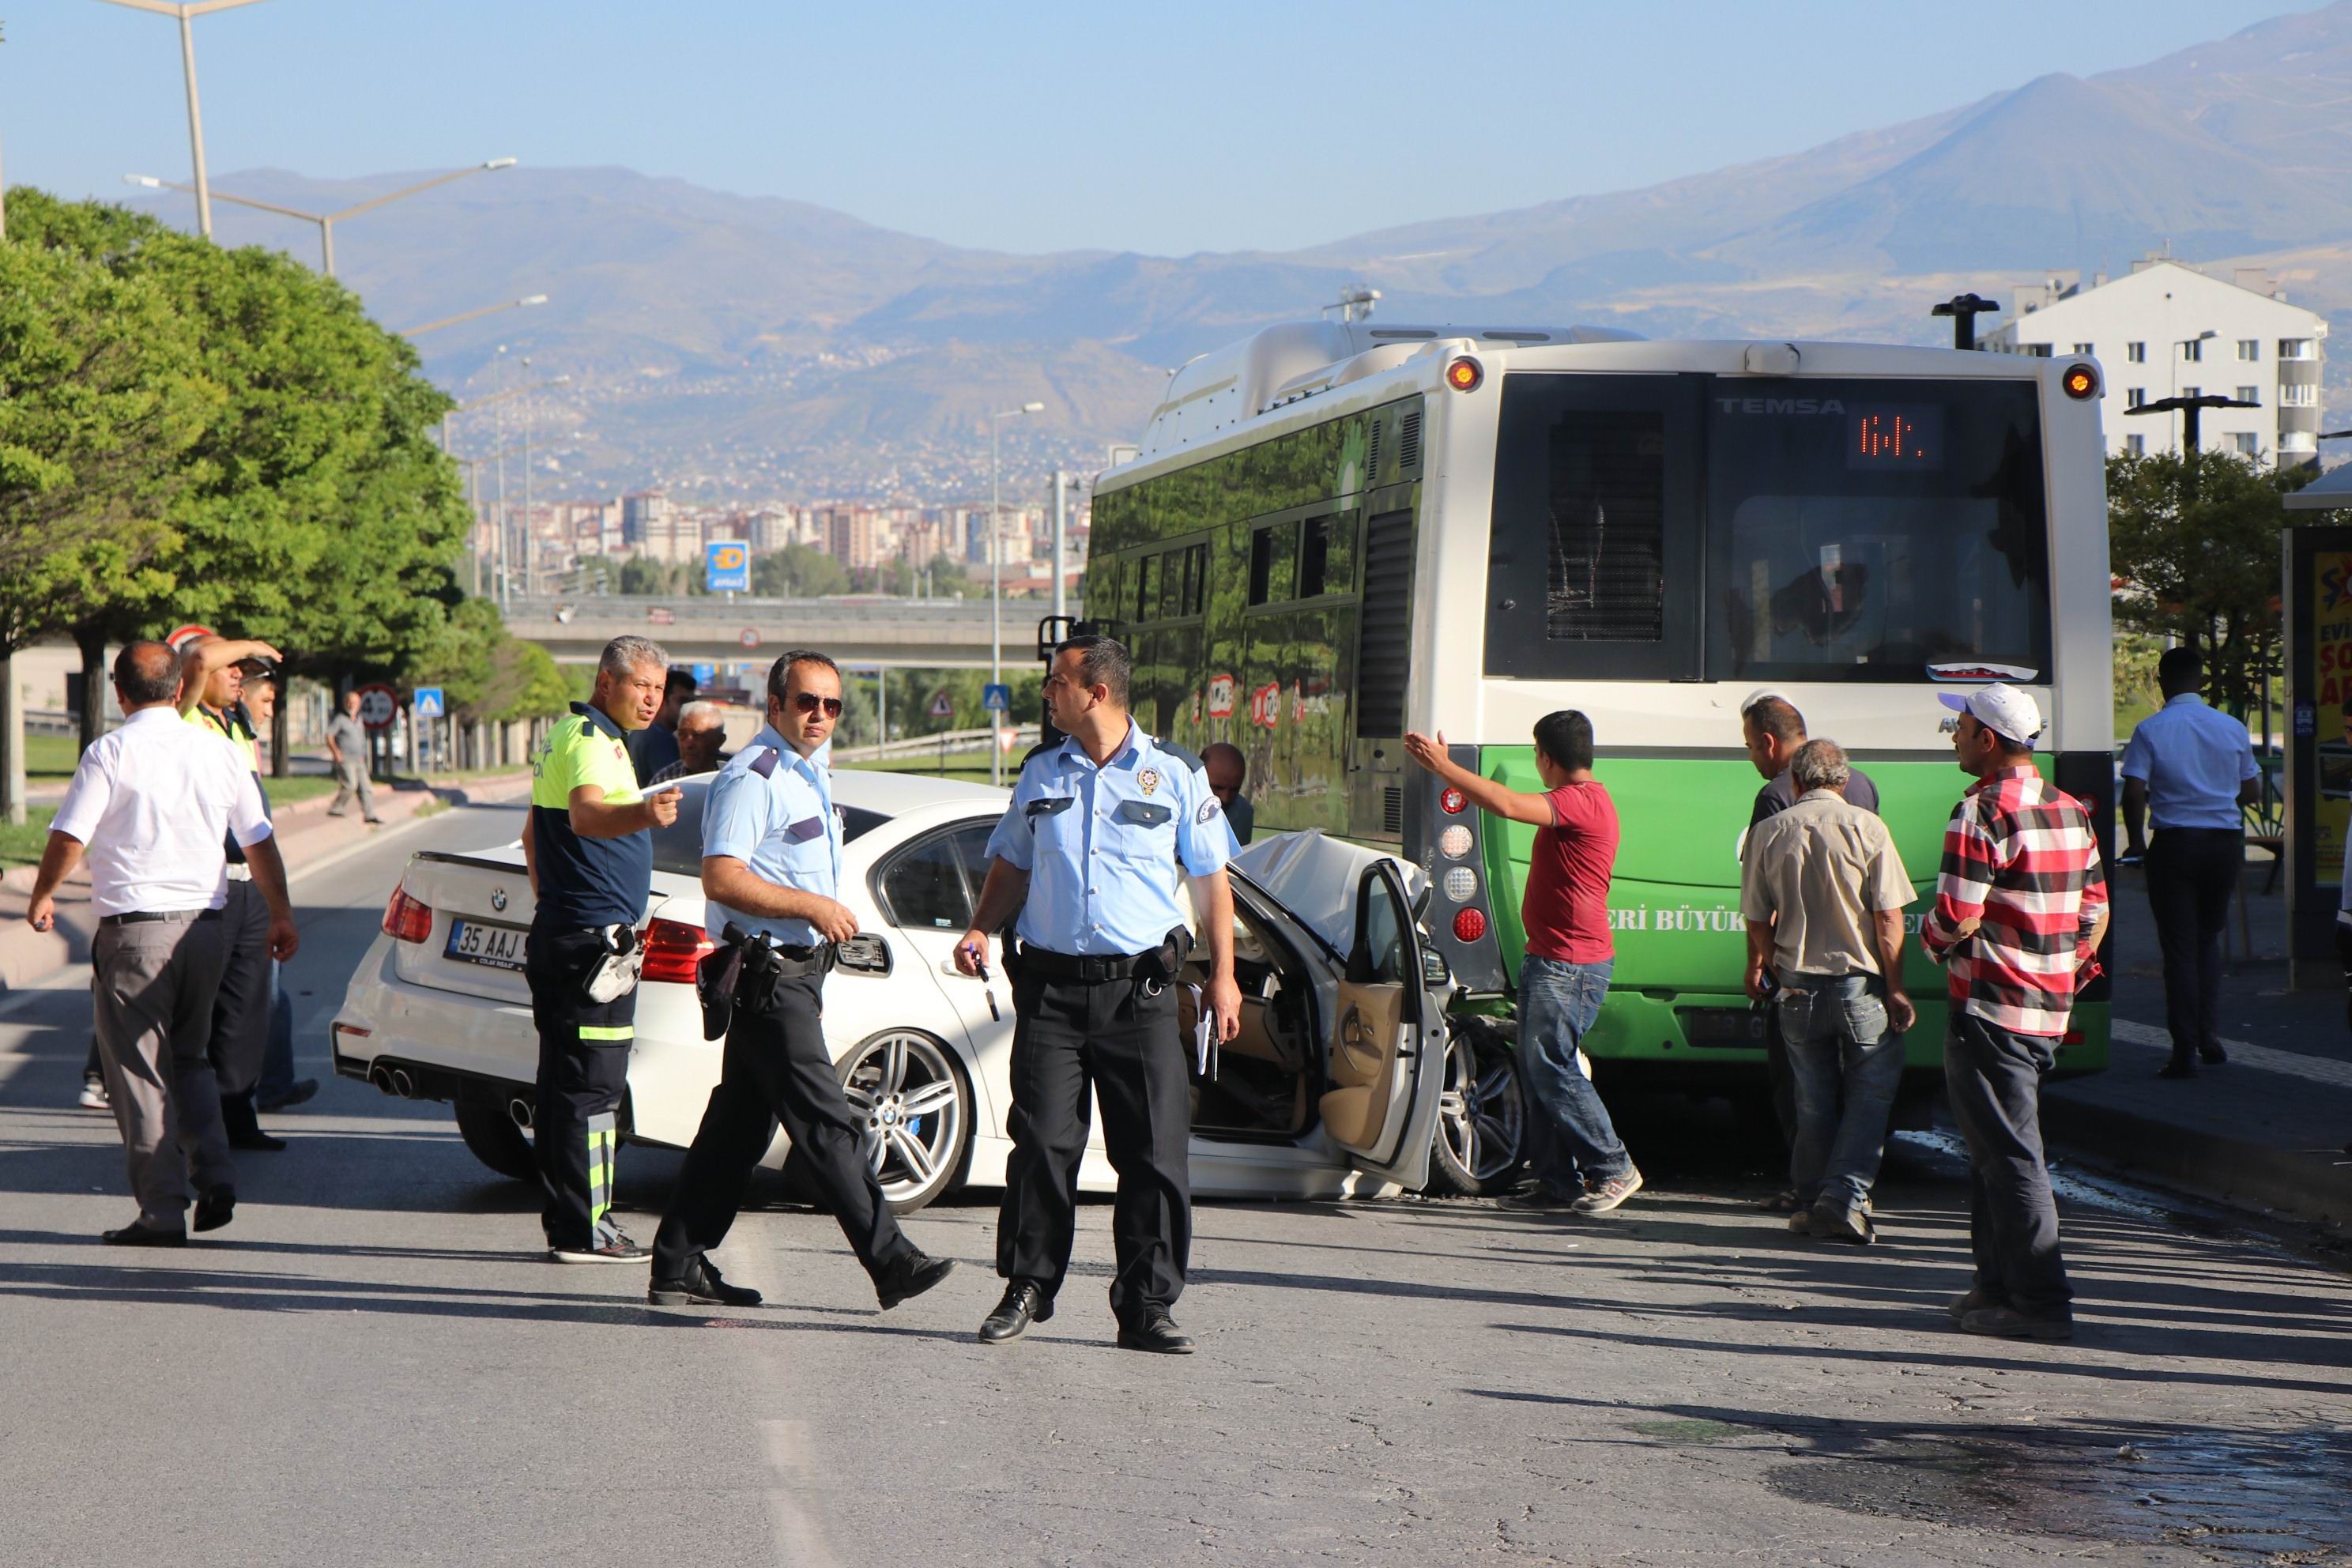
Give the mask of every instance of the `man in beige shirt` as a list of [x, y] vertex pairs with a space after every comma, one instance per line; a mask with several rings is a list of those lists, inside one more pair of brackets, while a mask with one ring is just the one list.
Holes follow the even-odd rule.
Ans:
[[1790, 768], [1797, 801], [1752, 829], [1744, 858], [1741, 907], [1748, 935], [1748, 991], [1760, 1002], [1777, 986], [1777, 1009], [1794, 1078], [1796, 1121], [1790, 1173], [1800, 1206], [1790, 1221], [1790, 1230], [1865, 1244], [1875, 1238], [1868, 1201], [1903, 1068], [1902, 1035], [1916, 1018], [1902, 984], [1903, 909], [1917, 896], [1882, 819], [1843, 797], [1852, 770], [1834, 742], [1811, 739], [1796, 752]]

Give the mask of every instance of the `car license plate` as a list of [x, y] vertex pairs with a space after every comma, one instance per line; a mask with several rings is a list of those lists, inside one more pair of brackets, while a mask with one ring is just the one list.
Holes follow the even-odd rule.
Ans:
[[522, 970], [526, 928], [453, 918], [445, 951], [446, 958], [511, 971]]
[[1678, 1009], [1677, 1016], [1688, 1043], [1694, 1047], [1763, 1047], [1765, 1021], [1761, 1014], [1748, 1009], [1699, 1007]]

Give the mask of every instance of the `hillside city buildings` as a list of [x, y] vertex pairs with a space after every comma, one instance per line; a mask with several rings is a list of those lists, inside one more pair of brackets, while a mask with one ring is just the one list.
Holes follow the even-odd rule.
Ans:
[[2317, 461], [2326, 319], [2287, 301], [2262, 268], [2239, 268], [2228, 281], [2163, 256], [2135, 260], [2128, 275], [2020, 289], [2014, 316], [1981, 341], [1989, 351], [2037, 356], [2084, 355], [2097, 359], [2104, 374], [2103, 425], [2110, 454], [2178, 452], [2184, 434], [2180, 414], [2133, 415], [2128, 410], [2172, 397], [2216, 394], [2257, 406], [2202, 410], [2200, 440], [2206, 450], [2231, 451], [2286, 467]]
[[[508, 503], [509, 578], [515, 592], [526, 594], [568, 588], [584, 560], [597, 557], [617, 564], [635, 558], [664, 564], [699, 563], [709, 542], [740, 541], [756, 558], [798, 545], [830, 555], [857, 578], [899, 563], [919, 574], [944, 557], [983, 577], [990, 564], [987, 506], [913, 507], [824, 502], [736, 507], [683, 506], [656, 488], [607, 500]], [[1001, 564], [1008, 593], [1050, 592], [1051, 519], [1046, 507], [1003, 506]], [[1083, 568], [1087, 535], [1087, 503], [1079, 497], [1066, 518], [1064, 575], [1073, 585]], [[478, 560], [495, 557], [497, 508], [487, 502], [478, 510], [474, 545]]]

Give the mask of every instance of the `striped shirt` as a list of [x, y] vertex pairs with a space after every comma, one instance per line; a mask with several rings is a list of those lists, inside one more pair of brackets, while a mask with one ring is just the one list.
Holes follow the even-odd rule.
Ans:
[[[1921, 941], [1930, 956], [1947, 964], [1949, 994], [1954, 1007], [2012, 1033], [2050, 1037], [2063, 1035], [2074, 994], [2097, 970], [2089, 941], [2108, 898], [2094, 824], [2082, 804], [2046, 783], [2032, 763], [1998, 772], [1967, 792], [1948, 825], [1935, 903], [1922, 923]], [[1971, 921], [1982, 922], [1965, 937], [1961, 927]]]

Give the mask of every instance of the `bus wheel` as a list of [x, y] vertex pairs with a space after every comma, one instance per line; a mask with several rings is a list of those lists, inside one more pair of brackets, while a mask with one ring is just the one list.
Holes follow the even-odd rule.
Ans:
[[1516, 1180], [1520, 1161], [1524, 1114], [1515, 1055], [1489, 1028], [1461, 1019], [1448, 1038], [1427, 1192], [1440, 1195], [1483, 1196], [1507, 1190]]

